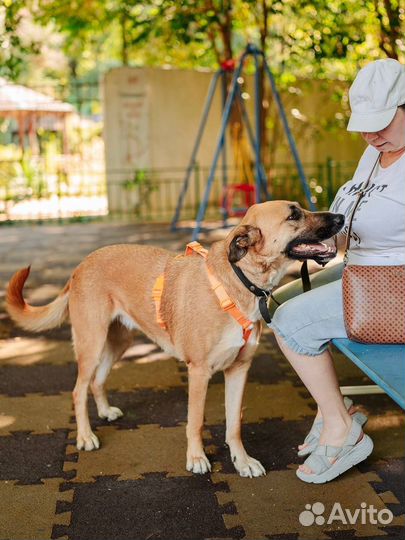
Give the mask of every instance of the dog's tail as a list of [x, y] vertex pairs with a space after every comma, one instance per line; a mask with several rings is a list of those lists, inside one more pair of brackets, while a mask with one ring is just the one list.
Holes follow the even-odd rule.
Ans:
[[30, 267], [26, 267], [16, 272], [11, 279], [8, 285], [6, 299], [6, 309], [15, 323], [24, 329], [34, 332], [38, 332], [59, 326], [68, 317], [68, 305], [70, 281], [66, 284], [63, 290], [54, 301], [44, 306], [31, 306], [24, 300], [23, 293], [23, 288], [30, 272]]

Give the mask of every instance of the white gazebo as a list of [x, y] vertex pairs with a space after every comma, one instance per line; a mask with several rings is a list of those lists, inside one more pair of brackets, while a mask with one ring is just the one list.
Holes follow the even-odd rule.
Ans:
[[28, 133], [29, 145], [34, 153], [38, 152], [37, 126], [39, 118], [46, 116], [53, 116], [62, 119], [63, 127], [63, 142], [64, 154], [67, 154], [66, 117], [75, 111], [74, 107], [69, 104], [55, 99], [47, 95], [24, 86], [12, 83], [3, 78], [0, 78], [0, 117], [11, 118], [15, 119], [18, 125], [18, 129], [20, 146], [23, 152], [25, 147], [25, 137]]

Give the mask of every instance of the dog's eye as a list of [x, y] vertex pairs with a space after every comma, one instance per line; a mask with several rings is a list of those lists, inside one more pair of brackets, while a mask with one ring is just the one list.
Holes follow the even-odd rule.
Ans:
[[301, 218], [301, 214], [298, 210], [294, 209], [291, 214], [287, 219], [288, 220], [296, 221], [300, 219]]

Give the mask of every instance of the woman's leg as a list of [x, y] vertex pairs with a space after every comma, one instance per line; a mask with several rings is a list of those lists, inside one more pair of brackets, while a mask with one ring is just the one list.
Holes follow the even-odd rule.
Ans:
[[[308, 356], [297, 353], [290, 349], [283, 339], [276, 334], [276, 338], [280, 348], [318, 405], [320, 414], [317, 415], [323, 417], [323, 427], [319, 442], [321, 445], [326, 444], [334, 446], [341, 446], [345, 440], [351, 426], [352, 419], [344, 404], [330, 352], [326, 350], [318, 356]], [[300, 469], [307, 473], [311, 472], [307, 466], [301, 464]]]
[[[290, 300], [276, 310], [271, 326], [281, 349], [319, 406], [317, 417], [323, 416], [323, 427], [320, 439], [320, 445], [341, 446], [345, 440], [351, 426], [352, 419], [344, 404], [333, 362], [332, 357], [328, 349], [328, 343], [332, 338], [347, 337], [343, 319], [343, 308], [341, 284], [341, 279], [308, 292]], [[304, 472], [311, 472], [306, 466], [300, 466]]]

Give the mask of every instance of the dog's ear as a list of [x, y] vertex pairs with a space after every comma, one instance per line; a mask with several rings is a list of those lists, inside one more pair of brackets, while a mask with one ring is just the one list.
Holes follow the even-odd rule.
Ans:
[[249, 225], [244, 225], [237, 228], [234, 234], [233, 238], [230, 243], [229, 250], [228, 258], [229, 262], [234, 263], [242, 259], [247, 253], [249, 248], [255, 245], [262, 239], [262, 235], [260, 229], [256, 227]]

